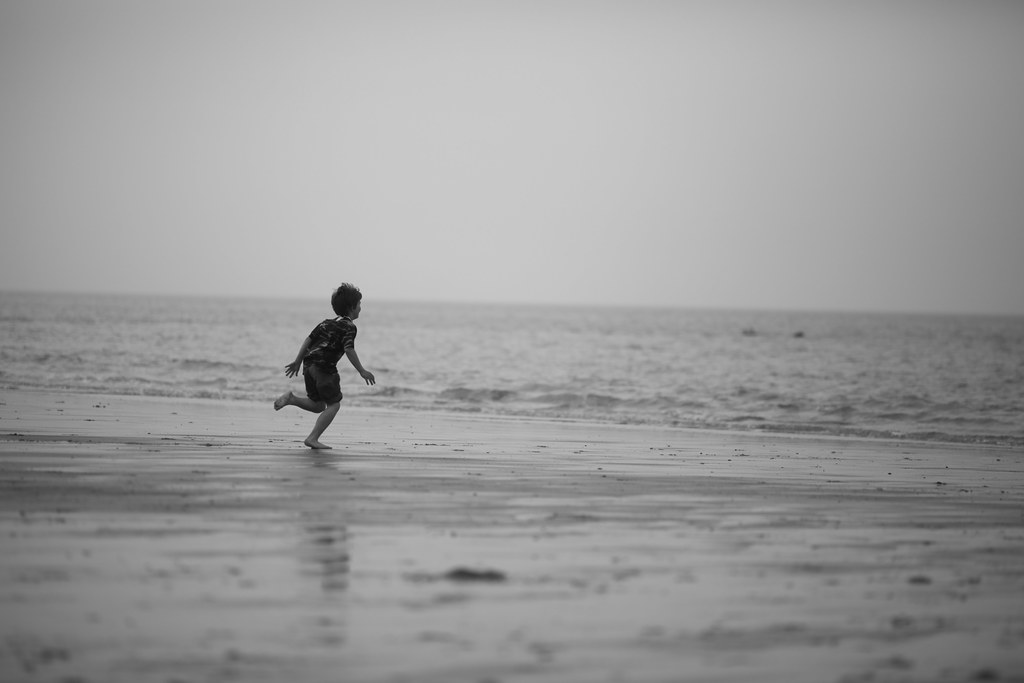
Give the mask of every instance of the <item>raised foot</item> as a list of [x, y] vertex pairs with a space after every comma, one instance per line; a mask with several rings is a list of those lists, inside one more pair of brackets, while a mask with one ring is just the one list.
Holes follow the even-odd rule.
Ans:
[[309, 448], [317, 450], [329, 450], [333, 447], [331, 447], [322, 443], [317, 440], [312, 440], [308, 439], [303, 442]]
[[287, 391], [275, 400], [273, 405], [275, 410], [279, 410], [291, 403], [292, 395], [291, 391]]

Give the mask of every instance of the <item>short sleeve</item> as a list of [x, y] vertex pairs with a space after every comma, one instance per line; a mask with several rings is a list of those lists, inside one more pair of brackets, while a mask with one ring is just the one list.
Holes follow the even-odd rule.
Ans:
[[342, 348], [346, 350], [354, 347], [355, 338], [357, 333], [357, 328], [351, 323], [347, 325], [342, 338]]

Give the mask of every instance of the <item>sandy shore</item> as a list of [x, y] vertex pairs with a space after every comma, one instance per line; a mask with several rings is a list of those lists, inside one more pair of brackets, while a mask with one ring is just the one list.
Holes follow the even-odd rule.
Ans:
[[1000, 448], [757, 435], [345, 409], [325, 438], [336, 450], [316, 453], [301, 446], [311, 418], [292, 407], [276, 413], [267, 405], [7, 391], [0, 398], [0, 680], [108, 683], [238, 681], [292, 682], [745, 681], [765, 682], [1024, 681], [1024, 452]]

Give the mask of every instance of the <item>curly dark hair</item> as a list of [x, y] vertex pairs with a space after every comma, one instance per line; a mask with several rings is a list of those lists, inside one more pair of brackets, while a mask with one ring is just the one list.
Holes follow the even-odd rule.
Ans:
[[342, 316], [348, 315], [361, 301], [362, 295], [359, 289], [355, 286], [349, 283], [342, 283], [334, 292], [331, 299], [331, 304], [334, 311], [337, 315]]

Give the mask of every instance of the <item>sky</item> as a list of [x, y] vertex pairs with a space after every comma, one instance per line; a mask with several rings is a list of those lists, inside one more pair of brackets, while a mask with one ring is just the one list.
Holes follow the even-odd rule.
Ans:
[[372, 299], [645, 306], [1024, 314], [1024, 3], [1011, 1], [535, 0], [377, 0], [358, 2], [191, 0], [0, 0], [0, 290], [24, 290], [317, 298], [350, 280]]

